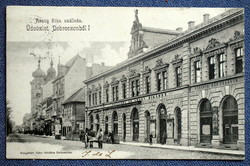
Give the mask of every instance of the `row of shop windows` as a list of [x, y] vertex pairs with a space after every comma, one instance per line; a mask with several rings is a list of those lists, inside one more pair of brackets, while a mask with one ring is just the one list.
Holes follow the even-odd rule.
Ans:
[[[164, 104], [160, 104], [157, 108], [157, 118], [152, 120], [152, 118], [149, 111], [145, 111], [145, 126], [144, 130], [145, 136], [145, 141], [148, 141], [149, 135], [151, 134], [158, 138], [157, 139], [159, 143], [163, 143], [169, 138], [174, 139], [179, 144], [182, 137], [182, 115], [180, 107], [176, 107], [174, 113], [174, 117], [171, 117], [167, 112], [166, 108]], [[222, 119], [220, 119], [223, 123], [222, 127], [223, 133], [223, 144], [236, 144], [238, 139], [238, 107], [237, 102], [234, 97], [230, 96], [226, 96], [222, 101]], [[211, 104], [209, 100], [205, 98], [201, 100], [199, 107], [200, 115], [200, 143], [211, 143], [213, 135], [218, 135], [219, 128], [218, 119], [218, 109], [212, 108]], [[131, 121], [132, 141], [139, 141], [139, 111], [134, 107], [131, 113]], [[118, 134], [118, 114], [117, 111], [113, 111], [111, 119], [111, 129], [114, 134]], [[90, 116], [90, 125], [91, 129], [98, 131], [100, 127], [100, 119], [99, 114], [95, 114], [95, 122], [92, 113]], [[126, 114], [122, 113], [122, 121], [120, 125], [122, 125], [122, 139], [125, 140], [126, 138]], [[109, 117], [105, 115], [104, 124], [104, 128], [105, 133], [109, 133]]]

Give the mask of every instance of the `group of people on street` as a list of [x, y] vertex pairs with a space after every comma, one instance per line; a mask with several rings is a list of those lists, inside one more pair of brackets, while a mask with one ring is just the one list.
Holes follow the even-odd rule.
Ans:
[[115, 143], [114, 134], [113, 132], [107, 132], [104, 134], [102, 130], [103, 129], [99, 129], [97, 133], [92, 129], [90, 129], [86, 128], [86, 130], [81, 132], [79, 137], [81, 142], [85, 143], [85, 148], [89, 148], [87, 147], [93, 148], [93, 142], [97, 142], [98, 144], [98, 148], [103, 148], [104, 135], [108, 136], [104, 138], [107, 138], [105, 139], [106, 143], [110, 143], [114, 144]]
[[84, 131], [80, 134], [79, 138], [80, 136], [80, 142], [81, 140], [84, 144], [85, 142], [85, 148], [89, 148], [87, 147], [93, 148], [93, 142], [98, 142], [98, 148], [102, 149], [103, 147], [103, 139], [104, 135], [102, 129], [99, 129], [97, 133], [94, 130], [86, 128], [85, 133]]

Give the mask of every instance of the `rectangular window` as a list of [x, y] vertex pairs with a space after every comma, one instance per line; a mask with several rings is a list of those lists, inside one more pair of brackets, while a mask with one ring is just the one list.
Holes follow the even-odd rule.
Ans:
[[95, 103], [97, 106], [97, 91], [95, 94]]
[[140, 84], [139, 80], [136, 80], [136, 95], [137, 97], [140, 93]]
[[91, 106], [91, 94], [89, 94], [89, 106]]
[[201, 81], [201, 61], [196, 61], [194, 66], [195, 68], [195, 83], [197, 83]]
[[219, 63], [219, 71], [218, 69], [219, 73], [219, 78], [222, 77], [226, 76], [226, 68], [225, 55], [223, 52], [221, 55], [220, 53], [218, 57]]
[[148, 76], [146, 76], [145, 79], [146, 93], [146, 94], [150, 93], [150, 77]]
[[135, 89], [135, 81], [132, 81], [131, 83], [132, 97], [136, 96], [135, 95], [136, 90]]
[[182, 78], [181, 67], [176, 67], [176, 83], [177, 87], [181, 86], [182, 82]]
[[116, 93], [116, 100], [118, 100], [119, 99], [119, 95], [118, 86], [115, 87]]
[[163, 80], [163, 90], [166, 90], [167, 88], [167, 72], [165, 71], [162, 72]]
[[210, 57], [208, 58], [209, 70], [209, 79], [214, 79], [215, 77], [215, 61], [214, 57]]
[[236, 66], [236, 74], [244, 72], [243, 71], [243, 48], [242, 47], [240, 48], [235, 49], [236, 63], [235, 68]]
[[92, 97], [92, 102], [94, 106], [95, 104], [95, 94], [93, 92]]
[[99, 91], [99, 104], [103, 103], [102, 102], [102, 98], [101, 91]]
[[123, 83], [122, 85], [123, 95], [123, 99], [127, 98], [126, 97], [126, 83]]
[[109, 91], [107, 87], [106, 92], [106, 101], [108, 104], [109, 100]]
[[161, 73], [157, 73], [157, 91], [160, 91], [161, 89]]
[[115, 95], [116, 97], [115, 91], [115, 87], [112, 87], [112, 97], [114, 102], [115, 100]]

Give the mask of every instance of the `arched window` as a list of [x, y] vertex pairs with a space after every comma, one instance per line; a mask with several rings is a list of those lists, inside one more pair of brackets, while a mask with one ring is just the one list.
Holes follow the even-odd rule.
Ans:
[[223, 116], [223, 143], [228, 144], [236, 144], [238, 139], [238, 106], [237, 102], [233, 96], [227, 96], [224, 100], [222, 104]]
[[113, 128], [113, 132], [114, 134], [118, 134], [118, 115], [116, 111], [114, 111], [112, 116]]
[[135, 107], [132, 111], [132, 116], [133, 130], [133, 141], [138, 141], [139, 135], [139, 114], [137, 109]]
[[210, 101], [208, 99], [204, 99], [201, 101], [200, 108], [200, 142], [203, 143], [211, 143], [212, 137], [212, 107]]

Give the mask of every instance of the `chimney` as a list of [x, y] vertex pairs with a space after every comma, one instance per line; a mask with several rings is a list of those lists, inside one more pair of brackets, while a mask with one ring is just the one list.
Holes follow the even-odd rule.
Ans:
[[183, 31], [183, 28], [182, 27], [178, 27], [176, 30], [176, 31], [181, 32]]
[[208, 14], [204, 14], [203, 17], [203, 23], [206, 24], [209, 22], [209, 17], [210, 15]]
[[103, 62], [100, 64], [103, 66], [105, 66], [105, 63]]
[[188, 24], [188, 29], [192, 29], [194, 26], [195, 22], [193, 21], [189, 21]]

